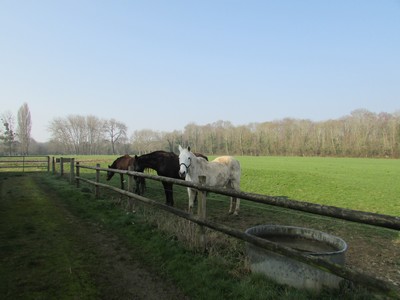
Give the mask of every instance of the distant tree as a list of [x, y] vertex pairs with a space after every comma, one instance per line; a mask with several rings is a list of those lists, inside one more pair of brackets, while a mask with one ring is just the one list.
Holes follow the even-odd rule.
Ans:
[[182, 140], [182, 132], [176, 130], [172, 132], [163, 133], [162, 139], [163, 139], [166, 148], [165, 149], [165, 150], [171, 152], [178, 152], [177, 147], [177, 145], [181, 145], [183, 144]]
[[102, 145], [105, 139], [106, 126], [106, 122], [94, 116], [87, 116], [86, 118], [87, 140], [89, 146], [88, 153], [89, 154], [99, 154]]
[[14, 129], [14, 117], [11, 112], [5, 112], [1, 117], [1, 121], [4, 127], [4, 131], [0, 136], [0, 138], [3, 142], [4, 148], [5, 146], [5, 152], [9, 154], [7, 155], [11, 155], [14, 153], [14, 149], [16, 144], [16, 135]]
[[148, 129], [143, 129], [145, 130], [134, 131], [131, 137], [131, 140], [133, 148], [138, 154], [148, 153], [152, 151], [161, 150], [166, 150], [170, 147], [165, 146], [163, 135], [159, 132]]
[[66, 119], [62, 118], [55, 118], [50, 122], [49, 129], [51, 136], [52, 144], [57, 145], [57, 148], [61, 147], [59, 151], [67, 154], [78, 153], [79, 148], [77, 150], [76, 142], [70, 122]]
[[70, 115], [66, 118], [56, 118], [52, 120], [49, 126], [49, 130], [52, 136], [51, 142], [52, 146], [58, 149], [65, 153], [78, 154], [100, 154], [102, 147], [105, 142], [105, 121], [99, 119], [93, 116]]
[[127, 126], [123, 123], [119, 122], [114, 119], [110, 119], [109, 121], [106, 121], [105, 126], [105, 131], [108, 139], [111, 145], [112, 153], [112, 154], [116, 154], [116, 146], [118, 142], [123, 142], [127, 140]]
[[17, 136], [20, 143], [20, 146], [21, 154], [26, 155], [29, 153], [29, 149], [31, 137], [31, 127], [32, 125], [31, 120], [31, 116], [29, 108], [27, 103], [25, 103], [19, 108], [17, 119], [18, 119]]

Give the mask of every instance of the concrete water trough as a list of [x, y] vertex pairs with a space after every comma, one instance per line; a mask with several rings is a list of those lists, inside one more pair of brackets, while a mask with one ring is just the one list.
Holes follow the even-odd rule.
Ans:
[[[249, 260], [251, 271], [265, 274], [269, 278], [281, 284], [286, 284], [301, 289], [307, 289], [316, 291], [320, 291], [323, 287], [338, 289], [342, 278], [291, 258], [260, 248], [247, 242], [247, 253]], [[345, 253], [347, 250], [347, 244], [343, 239], [323, 232], [311, 229], [293, 226], [271, 225], [260, 225], [254, 227], [248, 228], [245, 232], [250, 235], [265, 239], [272, 242], [315, 256], [326, 259], [337, 264], [344, 265], [345, 261]]]

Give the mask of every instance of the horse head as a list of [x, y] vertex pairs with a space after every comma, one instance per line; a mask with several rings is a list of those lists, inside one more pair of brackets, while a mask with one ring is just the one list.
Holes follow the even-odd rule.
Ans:
[[179, 159], [179, 176], [184, 179], [189, 172], [189, 169], [191, 165], [192, 155], [192, 154], [190, 151], [190, 147], [186, 148], [182, 148], [179, 144], [179, 152], [180, 150]]
[[141, 167], [140, 161], [140, 157], [136, 155], [135, 155], [132, 161], [133, 170], [136, 172], [143, 172], [144, 170], [145, 169]]
[[[108, 181], [113, 177], [114, 173], [115, 172], [109, 171], [107, 171], [107, 175], [106, 180]], [[108, 166], [109, 169], [113, 167], [109, 165]]]

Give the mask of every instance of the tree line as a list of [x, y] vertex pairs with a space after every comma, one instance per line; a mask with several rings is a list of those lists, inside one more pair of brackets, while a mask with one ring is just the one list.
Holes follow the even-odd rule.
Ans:
[[[348, 157], [379, 157], [400, 158], [400, 112], [394, 113], [373, 113], [364, 109], [358, 109], [339, 119], [316, 122], [309, 120], [288, 118], [280, 120], [236, 126], [228, 121], [219, 121], [201, 126], [194, 123], [187, 124], [184, 129], [171, 132], [160, 132], [147, 129], [136, 130], [128, 137], [128, 127], [123, 123], [113, 119], [105, 120], [92, 116], [71, 115], [64, 118], [54, 118], [49, 125], [49, 130], [52, 139], [48, 143], [39, 144], [31, 139], [32, 148], [30, 152], [34, 154], [69, 154], [78, 155], [91, 154], [142, 154], [157, 150], [163, 150], [177, 152], [177, 145], [190, 146], [198, 152], [210, 155], [239, 155], [262, 156], [274, 155], [291, 156], [325, 156]], [[10, 153], [10, 128], [6, 126], [3, 120], [3, 132], [0, 132], [3, 153]], [[18, 130], [19, 134], [15, 135], [15, 139], [20, 147], [19, 153], [28, 153], [26, 145], [30, 143], [23, 139], [22, 131]]]
[[[282, 120], [260, 123], [255, 123], [243, 126], [234, 126], [229, 122], [220, 121], [209, 125], [199, 126], [192, 124], [187, 125], [181, 136], [175, 137], [177, 142], [190, 145], [197, 151], [209, 154], [220, 154], [262, 156], [274, 155], [291, 156], [324, 156], [347, 157], [381, 157], [400, 158], [400, 112], [394, 114], [384, 113], [375, 114], [364, 109], [357, 109], [350, 114], [339, 119], [320, 122], [287, 118]], [[169, 135], [172, 141], [173, 136]]]

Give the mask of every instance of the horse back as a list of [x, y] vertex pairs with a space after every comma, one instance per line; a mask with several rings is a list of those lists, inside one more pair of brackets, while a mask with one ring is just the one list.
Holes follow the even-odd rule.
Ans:
[[229, 181], [234, 185], [237, 187], [240, 185], [241, 169], [239, 161], [234, 158], [235, 157], [229, 156], [221, 156], [216, 158], [211, 162], [224, 165], [227, 167], [229, 174]]
[[216, 158], [212, 161], [215, 162], [228, 166], [231, 169], [237, 171], [240, 173], [240, 164], [238, 160], [231, 156], [221, 156]]

